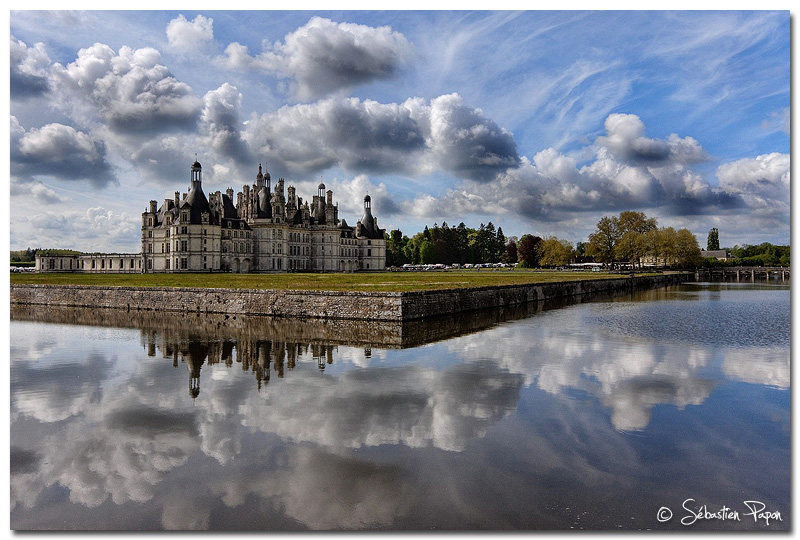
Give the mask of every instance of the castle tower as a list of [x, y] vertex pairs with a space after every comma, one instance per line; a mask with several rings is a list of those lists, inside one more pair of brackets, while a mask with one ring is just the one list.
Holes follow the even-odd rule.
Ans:
[[202, 169], [201, 164], [196, 160], [191, 166], [190, 175], [190, 190], [195, 189], [201, 189], [201, 177]]

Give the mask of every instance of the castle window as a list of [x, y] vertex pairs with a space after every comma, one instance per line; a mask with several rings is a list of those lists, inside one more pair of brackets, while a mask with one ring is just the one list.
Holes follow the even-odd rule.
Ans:
[[187, 234], [187, 228], [186, 226], [182, 226], [181, 229], [181, 234]]
[[181, 251], [187, 251], [187, 241], [183, 240], [181, 242]]
[[148, 237], [151, 238], [152, 238], [152, 231], [148, 231]]
[[130, 262], [130, 269], [134, 269], [134, 259], [131, 259]]
[[187, 269], [188, 267], [188, 263], [187, 258], [181, 258], [181, 269]]
[[371, 249], [368, 249], [367, 256], [371, 256]]
[[161, 253], [164, 253], [164, 249], [165, 249], [164, 243], [162, 243], [161, 246]]
[[[152, 244], [148, 244], [148, 253], [152, 253]], [[162, 245], [162, 253], [163, 251], [163, 243]]]
[[94, 269], [96, 268], [95, 264], [95, 260], [93, 259], [91, 262], [91, 268]]
[[152, 218], [148, 218], [148, 226], [152, 227], [153, 223], [153, 219]]
[[101, 268], [104, 269], [105, 267], [105, 261], [103, 258], [101, 261]]
[[181, 220], [184, 221], [188, 221], [188, 212], [183, 212], [181, 215]]
[[168, 238], [170, 237], [170, 231], [171, 230], [167, 229], [165, 234], [167, 239]]
[[168, 271], [170, 268], [170, 260], [168, 259], [166, 261], [166, 265], [165, 267]]
[[148, 269], [152, 269], [152, 259], [148, 259], [147, 263], [147, 267]]
[[204, 228], [203, 230], [203, 234], [204, 236], [207, 235], [207, 229]]

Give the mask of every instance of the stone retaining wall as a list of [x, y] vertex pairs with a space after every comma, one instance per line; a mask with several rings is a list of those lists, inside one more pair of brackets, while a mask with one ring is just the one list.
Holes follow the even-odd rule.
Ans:
[[661, 287], [690, 280], [693, 276], [689, 273], [641, 277], [588, 280], [542, 284], [515, 285], [434, 291], [398, 292], [359, 292], [185, 288], [106, 287], [67, 285], [11, 285], [10, 298], [12, 304], [84, 307], [99, 307], [132, 310], [264, 315], [306, 318], [406, 321], [468, 311], [513, 305], [596, 292], [614, 292]]

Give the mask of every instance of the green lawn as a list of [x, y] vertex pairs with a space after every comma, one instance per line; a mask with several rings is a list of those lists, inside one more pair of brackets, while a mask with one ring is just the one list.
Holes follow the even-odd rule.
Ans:
[[304, 273], [282, 274], [72, 274], [55, 274], [11, 273], [11, 284], [39, 284], [162, 287], [205, 287], [261, 289], [327, 290], [346, 291], [407, 291], [507, 285], [621, 277], [617, 274], [590, 272], [565, 272], [507, 269], [483, 269], [477, 270], [413, 272], [398, 272], [346, 274], [334, 273], [326, 274]]

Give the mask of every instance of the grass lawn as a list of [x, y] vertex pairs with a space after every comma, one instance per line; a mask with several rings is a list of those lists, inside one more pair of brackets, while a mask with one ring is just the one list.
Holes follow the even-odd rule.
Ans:
[[10, 278], [11, 284], [38, 284], [161, 287], [208, 287], [254, 289], [274, 289], [394, 292], [537, 283], [622, 277], [618, 274], [592, 272], [552, 271], [508, 269], [482, 269], [445, 271], [363, 273], [353, 274], [331, 273], [327, 274], [305, 273], [277, 274], [100, 274], [11, 273]]

